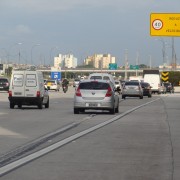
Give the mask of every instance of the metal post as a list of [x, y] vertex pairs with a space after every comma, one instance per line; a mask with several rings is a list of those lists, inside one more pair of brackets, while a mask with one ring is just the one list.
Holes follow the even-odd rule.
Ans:
[[128, 50], [126, 48], [125, 53], [125, 80], [127, 80], [127, 70], [128, 56]]

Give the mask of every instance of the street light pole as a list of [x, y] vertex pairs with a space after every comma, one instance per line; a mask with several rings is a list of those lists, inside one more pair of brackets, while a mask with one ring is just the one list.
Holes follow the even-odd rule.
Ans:
[[165, 68], [165, 64], [166, 50], [166, 44], [164, 40], [165, 39], [160, 38], [162, 39], [155, 39], [158, 40], [162, 43], [162, 49], [163, 63], [163, 70]]
[[125, 53], [125, 80], [127, 80], [127, 71], [128, 57], [128, 50], [126, 48]]
[[[18, 45], [22, 45], [22, 43], [18, 42], [20, 43], [16, 43], [12, 45], [9, 49], [8, 58], [8, 62], [9, 64], [10, 51], [14, 46]], [[20, 49], [19, 47], [18, 58], [19, 56], [18, 65], [20, 62]]]
[[32, 57], [32, 51], [34, 47], [39, 46], [40, 46], [40, 44], [36, 44], [32, 46], [31, 51], [31, 66], [33, 64]]
[[51, 64], [52, 51], [56, 49], [58, 49], [58, 47], [56, 46], [54, 47], [52, 47], [50, 51], [50, 61], [49, 59], [50, 63]]

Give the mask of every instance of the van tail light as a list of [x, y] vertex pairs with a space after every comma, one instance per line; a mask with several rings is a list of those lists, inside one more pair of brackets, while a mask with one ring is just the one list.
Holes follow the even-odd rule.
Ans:
[[82, 97], [80, 96], [82, 96], [80, 90], [79, 86], [76, 91], [76, 96]]
[[37, 92], [36, 96], [39, 97], [40, 97], [40, 91], [37, 91]]
[[111, 97], [112, 95], [112, 91], [111, 87], [108, 87], [107, 93], [106, 93], [105, 97]]
[[12, 91], [8, 91], [9, 95], [9, 97], [12, 97]]

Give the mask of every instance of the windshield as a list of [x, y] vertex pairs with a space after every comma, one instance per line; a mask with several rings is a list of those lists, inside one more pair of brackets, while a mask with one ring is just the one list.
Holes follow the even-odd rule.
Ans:
[[87, 89], [91, 90], [93, 89], [96, 90], [104, 90], [108, 89], [109, 85], [108, 83], [96, 82], [86, 82], [84, 83], [80, 83], [79, 88], [82, 89], [86, 90], [84, 89], [89, 90]]

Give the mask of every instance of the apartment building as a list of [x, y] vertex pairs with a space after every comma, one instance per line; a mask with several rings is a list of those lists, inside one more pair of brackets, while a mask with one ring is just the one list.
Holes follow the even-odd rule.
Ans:
[[70, 54], [67, 54], [65, 55], [59, 54], [59, 55], [58, 57], [54, 57], [54, 67], [59, 68], [57, 67], [66, 68], [64, 67], [69, 68], [76, 68], [77, 66], [77, 58], [73, 56], [75, 55]]
[[94, 54], [93, 56], [89, 56], [84, 60], [84, 64], [89, 65], [91, 64], [92, 65], [96, 68], [101, 69], [105, 68], [109, 68], [109, 63], [115, 63], [115, 57], [111, 56], [111, 54]]

